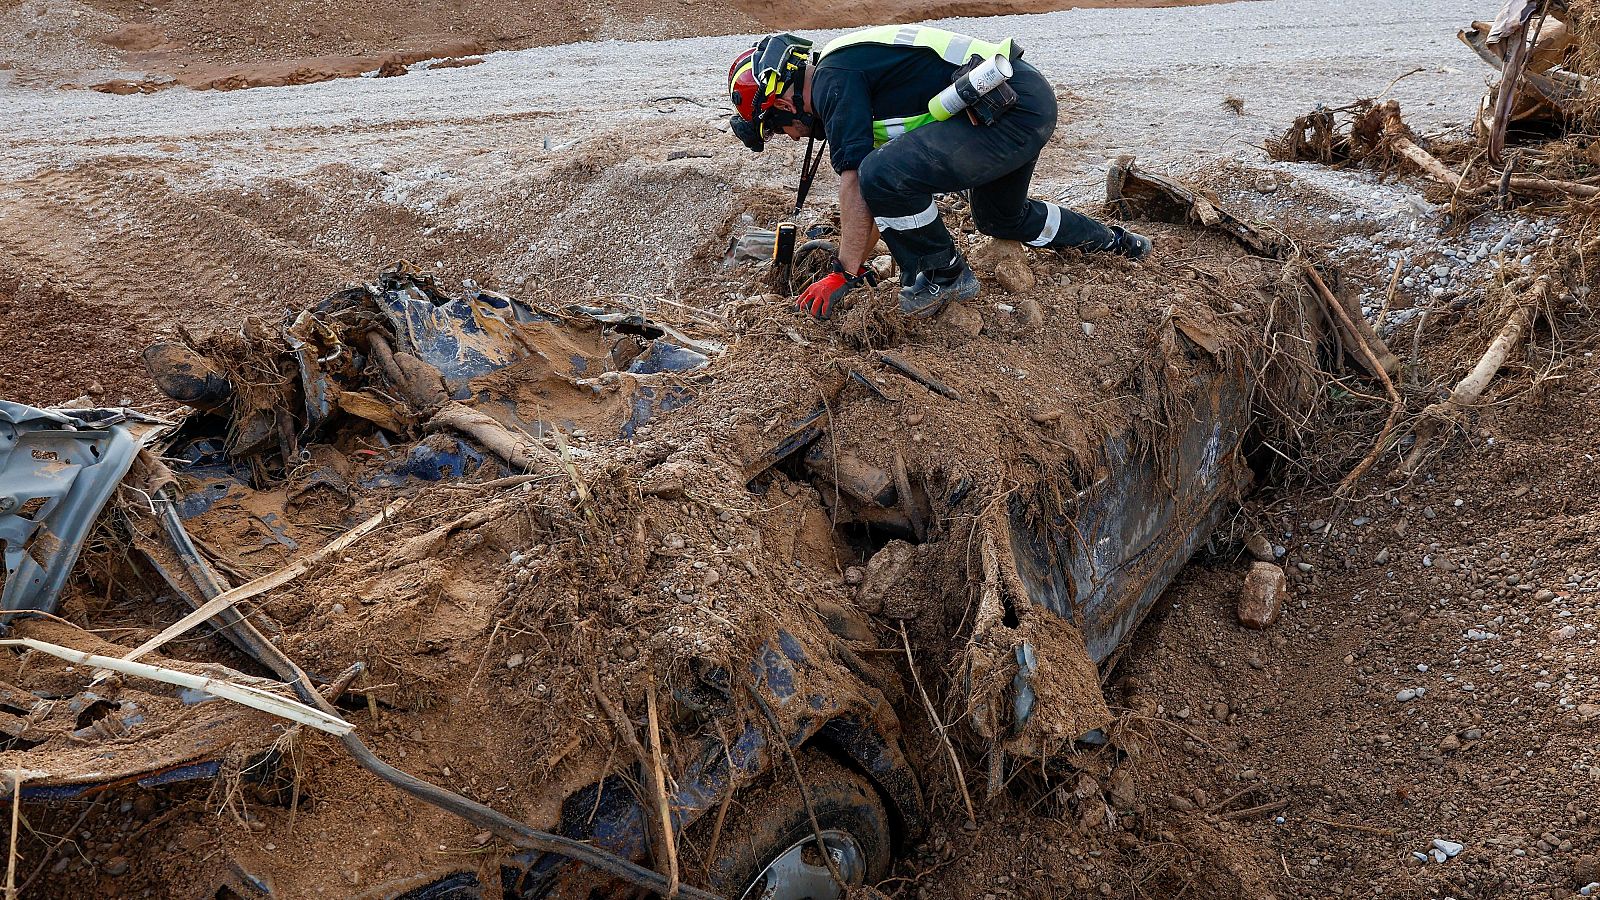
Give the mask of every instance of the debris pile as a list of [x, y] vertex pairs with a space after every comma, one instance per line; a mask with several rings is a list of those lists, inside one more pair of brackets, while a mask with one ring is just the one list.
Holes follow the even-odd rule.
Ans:
[[[200, 893], [265, 879], [289, 897], [341, 882], [381, 892], [401, 883], [574, 884], [600, 875], [566, 866], [550, 835], [507, 828], [496, 815], [613, 852], [581, 858], [639, 884], [722, 884], [715, 839], [672, 839], [675, 831], [719, 827], [733, 790], [795, 762], [777, 748], [821, 741], [872, 773], [908, 830], [921, 816], [915, 776], [898, 748], [902, 717], [955, 723], [926, 754], [935, 789], [967, 795], [965, 767], [979, 766], [990, 799], [1012, 775], [1114, 722], [1100, 691], [1100, 671], [1247, 484], [1264, 434], [1290, 451], [1319, 396], [1322, 298], [1270, 256], [1266, 240], [1195, 191], [1131, 169], [1117, 183], [1123, 209], [1179, 223], [1150, 225], [1173, 267], [972, 247], [1003, 287], [928, 324], [899, 320], [890, 286], [861, 296], [834, 326], [799, 321], [781, 296], [752, 294], [724, 325], [714, 316], [677, 328], [620, 308], [532, 304], [469, 284], [460, 296], [404, 264], [272, 323], [252, 318], [239, 332], [180, 337], [145, 354], [158, 385], [192, 411], [140, 433], [143, 452], [65, 591], [42, 606], [71, 621], [10, 616], [13, 634], [111, 657], [134, 651], [173, 669], [196, 668], [285, 697], [284, 682], [355, 733], [338, 739], [265, 722], [247, 710], [86, 693], [70, 669], [12, 656], [20, 714], [65, 697], [142, 709], [91, 740], [151, 748], [149, 735], [208, 727], [221, 745], [192, 744], [161, 757], [191, 778], [232, 771], [291, 788], [287, 807], [230, 789], [218, 801], [249, 828], [202, 816], [187, 826], [224, 848], [211, 865], [136, 865], [148, 883]], [[0, 752], [0, 766], [35, 771], [23, 796], [102, 788], [64, 743], [29, 732]], [[408, 809], [382, 781], [435, 801], [382, 766], [413, 772], [456, 800]], [[393, 829], [330, 853], [350, 821], [390, 817]], [[505, 843], [462, 864], [434, 854], [434, 845], [485, 847]], [[209, 617], [230, 640], [172, 641]], [[196, 609], [175, 626], [159, 598]], [[648, 859], [655, 872], [629, 874], [617, 857]], [[973, 232], [958, 199], [945, 198], [959, 228]]]

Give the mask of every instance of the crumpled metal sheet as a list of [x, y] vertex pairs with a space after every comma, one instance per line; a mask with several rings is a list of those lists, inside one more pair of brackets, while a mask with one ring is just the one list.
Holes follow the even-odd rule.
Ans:
[[131, 465], [142, 443], [127, 423], [137, 415], [121, 410], [48, 410], [0, 400], [0, 554], [4, 564], [5, 584], [0, 604], [5, 610], [30, 609], [50, 612], [55, 610], [58, 597], [98, 516]]

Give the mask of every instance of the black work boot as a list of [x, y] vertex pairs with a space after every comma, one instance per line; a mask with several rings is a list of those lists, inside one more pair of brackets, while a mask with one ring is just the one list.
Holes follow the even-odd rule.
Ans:
[[915, 280], [901, 290], [899, 303], [902, 314], [912, 318], [928, 318], [938, 314], [948, 303], [972, 299], [978, 295], [980, 286], [976, 276], [958, 252], [952, 250], [922, 258]]
[[1153, 243], [1148, 237], [1129, 231], [1117, 225], [1109, 225], [1115, 236], [1114, 241], [1104, 249], [1137, 261], [1142, 259], [1149, 255], [1153, 248]]

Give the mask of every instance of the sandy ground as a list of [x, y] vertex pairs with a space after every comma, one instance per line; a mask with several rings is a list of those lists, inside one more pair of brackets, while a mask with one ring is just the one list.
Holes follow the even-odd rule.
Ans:
[[[731, 191], [742, 185], [793, 184], [799, 145], [751, 155], [726, 134], [721, 82], [726, 62], [752, 39], [749, 35], [638, 43], [602, 42], [492, 54], [481, 65], [380, 79], [356, 78], [298, 87], [225, 92], [176, 90], [129, 96], [20, 87], [0, 70], [0, 101], [8, 110], [0, 137], [0, 261], [9, 262], [17, 311], [82, 353], [73, 364], [20, 375], [24, 397], [64, 401], [98, 382], [143, 387], [132, 353], [174, 319], [222, 323], [293, 291], [324, 292], [401, 252], [454, 274], [506, 280], [579, 277], [606, 291], [640, 293], [671, 288], [673, 261], [727, 239], [704, 230], [733, 213]], [[1422, 129], [1466, 121], [1482, 77], [1450, 35], [1476, 11], [1466, 0], [1402, 5], [1368, 0], [1335, 10], [1306, 0], [1173, 9], [1077, 10], [999, 20], [951, 20], [952, 27], [1018, 37], [1066, 98], [1062, 127], [1039, 168], [1038, 193], [1086, 200], [1097, 196], [1107, 158], [1133, 151], [1150, 167], [1179, 170], [1251, 149], [1264, 135], [1318, 102], [1345, 103], [1419, 67], [1393, 89]], [[564, 166], [607, 167], [654, 184], [634, 210], [548, 201]], [[606, 258], [637, 258], [640, 241], [655, 242], [661, 263], [647, 267], [605, 265]], [[680, 174], [699, 186], [691, 211], [668, 196]], [[665, 160], [677, 148], [712, 152], [709, 159]], [[1242, 117], [1221, 105], [1228, 94], [1246, 102]], [[77, 317], [86, 304], [106, 314]]]

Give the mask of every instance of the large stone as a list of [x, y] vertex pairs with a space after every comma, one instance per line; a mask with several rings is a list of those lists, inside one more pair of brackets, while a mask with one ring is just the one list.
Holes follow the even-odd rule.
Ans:
[[908, 594], [915, 593], [910, 588], [916, 577], [915, 547], [905, 541], [891, 540], [867, 561], [865, 575], [857, 595], [861, 607], [869, 613], [902, 613], [901, 617], [912, 618], [915, 614], [909, 609]]
[[1278, 620], [1288, 595], [1286, 577], [1282, 568], [1275, 564], [1264, 562], [1254, 562], [1246, 577], [1238, 599], [1237, 612], [1240, 622], [1247, 627], [1258, 630], [1268, 628]]
[[971, 337], [978, 337], [985, 325], [982, 315], [965, 303], [951, 303], [939, 317], [940, 323], [956, 331]]
[[995, 276], [1001, 287], [1012, 294], [1023, 294], [1032, 290], [1036, 283], [1036, 278], [1029, 265], [1025, 256], [1017, 258], [1009, 258], [1002, 261], [996, 266]]
[[989, 238], [981, 241], [966, 253], [967, 262], [974, 272], [982, 276], [993, 275], [1002, 263], [1011, 260], [1017, 260], [1026, 264], [1026, 251], [1020, 242]]

